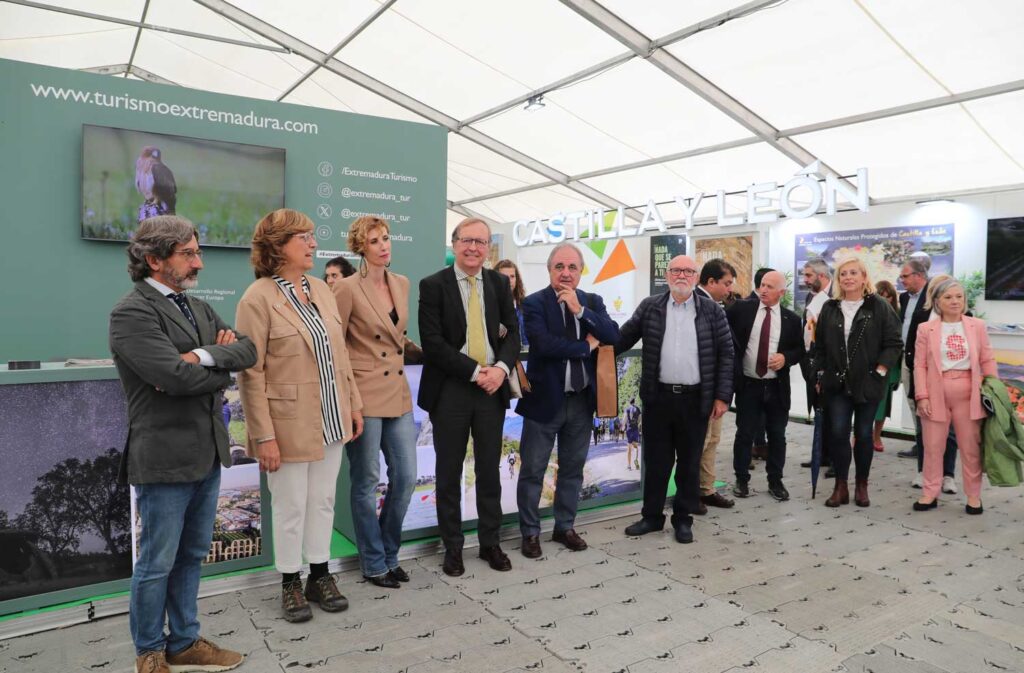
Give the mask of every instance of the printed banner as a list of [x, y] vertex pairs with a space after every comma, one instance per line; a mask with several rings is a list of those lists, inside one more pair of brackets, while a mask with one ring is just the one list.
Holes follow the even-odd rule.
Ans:
[[932, 257], [929, 275], [952, 274], [954, 266], [954, 224], [925, 226], [908, 226], [799, 234], [795, 235], [794, 298], [795, 310], [800, 314], [809, 288], [802, 282], [802, 270], [807, 260], [822, 257], [834, 271], [837, 264], [850, 257], [858, 257], [864, 261], [871, 281], [889, 280], [902, 292], [904, 288], [899, 280], [899, 270], [913, 252], [922, 251]]
[[687, 237], [675, 235], [650, 236], [650, 294], [654, 295], [663, 292], [667, 289], [666, 272], [670, 260], [677, 255], [683, 255], [687, 253]]
[[730, 264], [736, 269], [737, 275], [732, 289], [742, 297], [746, 297], [753, 289], [754, 262], [753, 251], [753, 236], [747, 236], [736, 236], [694, 239], [694, 259], [699, 269], [708, 261], [712, 259], [722, 259]]

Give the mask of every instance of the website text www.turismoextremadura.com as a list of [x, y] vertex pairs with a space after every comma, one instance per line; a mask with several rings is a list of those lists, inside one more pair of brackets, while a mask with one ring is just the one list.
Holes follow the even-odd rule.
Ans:
[[118, 95], [95, 91], [85, 91], [78, 89], [32, 84], [30, 86], [35, 96], [50, 99], [126, 110], [136, 112], [194, 119], [232, 125], [313, 135], [317, 135], [319, 131], [317, 123], [299, 121], [283, 120], [258, 114], [251, 110], [245, 113], [216, 110], [193, 105], [182, 105], [148, 100], [125, 94]]

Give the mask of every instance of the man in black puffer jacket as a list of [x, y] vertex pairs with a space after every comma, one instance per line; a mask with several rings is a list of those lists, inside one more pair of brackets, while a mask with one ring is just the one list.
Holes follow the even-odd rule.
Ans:
[[692, 514], [699, 510], [699, 467], [707, 425], [710, 419], [721, 417], [727, 410], [732, 397], [734, 352], [732, 335], [723, 309], [712, 300], [692, 291], [697, 283], [697, 266], [689, 256], [677, 256], [670, 261], [666, 273], [669, 291], [645, 299], [621, 329], [616, 353], [625, 352], [643, 338], [640, 392], [644, 417], [644, 501], [641, 520], [626, 528], [626, 534], [632, 536], [660, 530], [664, 527], [664, 505], [669, 477], [675, 465], [676, 496], [674, 500], [672, 521], [677, 542], [692, 543]]

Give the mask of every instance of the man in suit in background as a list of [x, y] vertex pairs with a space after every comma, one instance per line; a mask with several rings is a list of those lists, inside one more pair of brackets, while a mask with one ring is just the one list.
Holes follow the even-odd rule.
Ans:
[[[802, 273], [804, 284], [809, 288], [805, 298], [802, 324], [805, 350], [809, 353], [814, 340], [818, 317], [822, 308], [831, 295], [832, 272], [826, 261], [819, 257], [808, 260], [803, 267]], [[816, 386], [817, 382], [808, 357], [804, 357], [800, 363], [801, 372], [805, 381], [805, 387], [808, 411], [817, 416], [824, 413]], [[834, 473], [830, 474], [831, 470], [831, 460], [826, 451], [827, 443], [821, 442], [821, 435], [824, 425], [823, 416], [815, 424], [816, 440], [822, 448], [820, 465], [830, 468], [826, 473], [827, 478], [834, 477]], [[800, 466], [807, 468], [812, 466], [812, 461], [805, 461]]]
[[458, 224], [452, 234], [455, 264], [420, 280], [419, 324], [423, 355], [423, 368], [417, 404], [429, 413], [433, 431], [436, 460], [436, 504], [439, 532], [446, 549], [442, 571], [454, 577], [464, 573], [462, 555], [461, 476], [469, 438], [472, 433], [480, 555], [494, 570], [509, 571], [511, 563], [498, 544], [502, 513], [499, 465], [501, 456], [504, 414], [509, 405], [510, 391], [507, 379], [520, 353], [518, 325], [508, 279], [502, 274], [483, 267], [489, 251], [491, 233], [488, 224], [477, 218], [467, 218]]
[[734, 443], [734, 467], [736, 478], [733, 493], [740, 498], [749, 497], [749, 465], [754, 433], [763, 424], [767, 431], [768, 451], [766, 465], [769, 493], [778, 501], [788, 500], [789, 495], [782, 481], [785, 460], [786, 442], [785, 433], [790, 406], [790, 389], [789, 368], [802, 360], [805, 354], [800, 317], [779, 304], [786, 291], [785, 277], [780, 272], [771, 271], [763, 275], [758, 290], [758, 300], [748, 299], [734, 303], [726, 312], [735, 340], [736, 365], [734, 369], [737, 413], [737, 428]]
[[[736, 502], [719, 493], [715, 487], [715, 466], [717, 449], [721, 436], [722, 419], [724, 415], [710, 420], [703, 448], [700, 467], [700, 482], [701, 496], [697, 514], [706, 514], [708, 506], [723, 508], [732, 508]], [[695, 290], [696, 294], [701, 294], [721, 305], [731, 292], [736, 275], [736, 269], [723, 259], [712, 259], [704, 264], [700, 273], [699, 284]]]
[[183, 292], [196, 286], [198, 273], [203, 267], [195, 226], [177, 216], [157, 216], [142, 222], [128, 247], [129, 271], [135, 286], [111, 311], [109, 330], [110, 350], [127, 398], [129, 430], [119, 476], [134, 486], [141, 530], [138, 542], [139, 556], [133, 570], [130, 601], [130, 628], [137, 655], [136, 670], [152, 673], [169, 673], [169, 666], [184, 670], [229, 670], [241, 664], [243, 655], [220, 648], [199, 635], [197, 600], [202, 562], [209, 553], [219, 492], [221, 466], [231, 467], [230, 441], [222, 414], [222, 391], [232, 383], [230, 374], [253, 366], [258, 356], [250, 339], [232, 331], [208, 304]]
[[669, 291], [646, 298], [620, 330], [621, 337], [616, 347], [617, 354], [629, 350], [638, 340], [643, 339], [640, 395], [644, 408], [644, 473], [642, 518], [625, 529], [627, 535], [634, 536], [661, 530], [664, 525], [664, 509], [668, 480], [674, 466], [676, 490], [672, 520], [676, 540], [681, 543], [693, 542], [692, 515], [700, 509], [699, 467], [709, 419], [719, 418], [727, 411], [733, 388], [733, 340], [723, 309], [712, 300], [694, 292], [698, 271], [691, 257], [681, 255], [670, 260], [666, 274]]
[[[900, 457], [917, 459], [918, 472], [911, 484], [916, 488], [922, 488], [923, 444], [921, 421], [916, 414], [915, 389], [913, 377], [916, 337], [919, 324], [929, 320], [931, 312], [925, 306], [930, 285], [929, 272], [931, 261], [925, 252], [917, 252], [910, 256], [901, 268], [900, 279], [906, 290], [899, 296], [904, 346], [903, 368], [901, 372], [901, 380], [910, 408], [914, 412], [915, 428], [915, 444], [910, 450], [897, 452]], [[943, 461], [943, 492], [953, 494], [957, 492], [954, 474], [956, 462], [957, 446], [955, 434], [951, 428], [948, 436]]]
[[596, 375], [594, 351], [600, 343], [615, 343], [619, 337], [618, 325], [609, 317], [600, 296], [577, 290], [584, 264], [581, 252], [572, 243], [560, 243], [552, 249], [547, 262], [550, 286], [528, 296], [523, 302], [524, 324], [530, 346], [528, 375], [532, 392], [525, 392], [515, 410], [524, 417], [520, 448], [522, 462], [517, 487], [517, 497], [522, 538], [521, 553], [529, 559], [541, 556], [539, 503], [545, 474], [556, 438], [558, 442], [558, 468], [553, 510], [555, 521], [552, 539], [573, 551], [585, 550], [588, 544], [573, 530], [596, 405]]

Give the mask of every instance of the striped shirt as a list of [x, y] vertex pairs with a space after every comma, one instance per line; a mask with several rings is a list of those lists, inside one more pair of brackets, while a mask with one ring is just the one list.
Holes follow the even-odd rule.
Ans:
[[[311, 336], [318, 369], [320, 389], [323, 439], [325, 446], [344, 439], [340, 404], [338, 399], [332, 348], [327, 330], [323, 322], [318, 309], [310, 298], [309, 305], [301, 302], [296, 295], [294, 284], [274, 274], [273, 279], [299, 316]], [[307, 278], [302, 276], [302, 290], [308, 299], [310, 297], [310, 287]]]

